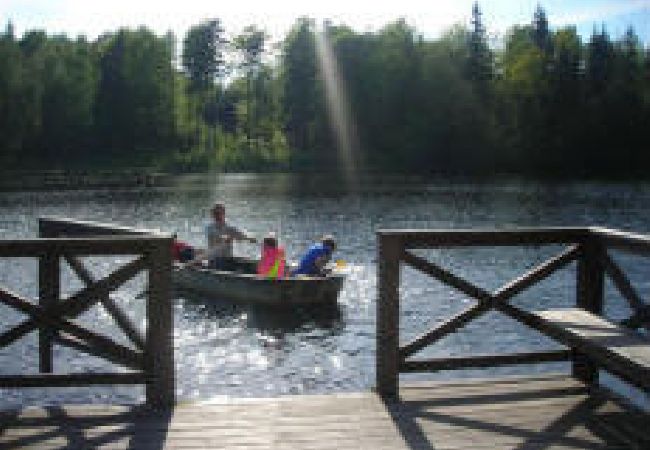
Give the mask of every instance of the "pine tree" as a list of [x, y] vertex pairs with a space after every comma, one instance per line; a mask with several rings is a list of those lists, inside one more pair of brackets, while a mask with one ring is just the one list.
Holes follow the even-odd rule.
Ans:
[[533, 18], [531, 36], [533, 43], [543, 52], [545, 56], [550, 56], [552, 53], [552, 45], [551, 34], [549, 29], [549, 25], [545, 10], [538, 4], [535, 10]]
[[478, 2], [474, 2], [472, 9], [471, 28], [469, 33], [468, 42], [468, 64], [467, 68], [469, 78], [481, 84], [491, 80], [493, 76], [492, 54], [487, 43], [486, 31], [482, 19], [482, 14]]

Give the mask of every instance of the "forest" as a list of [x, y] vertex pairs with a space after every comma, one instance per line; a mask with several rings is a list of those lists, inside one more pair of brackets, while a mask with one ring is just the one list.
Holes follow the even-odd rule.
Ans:
[[490, 40], [478, 3], [474, 5], [469, 23], [455, 25], [437, 39], [424, 39], [423, 34], [400, 19], [374, 32], [358, 32], [346, 26], [299, 17], [283, 40], [273, 46], [263, 29], [251, 24], [235, 37], [227, 34], [218, 18], [195, 23], [180, 40], [170, 32], [161, 36], [144, 27], [108, 32], [91, 41], [83, 36], [49, 35], [41, 30], [30, 30], [17, 37], [10, 21], [0, 36], [0, 163], [5, 170], [146, 168], [171, 172], [226, 171], [342, 171], [342, 158], [328, 104], [326, 79], [317, 48], [321, 38], [332, 51], [348, 105], [347, 126], [354, 136], [350, 159], [356, 170], [379, 172], [410, 172], [481, 175], [514, 174], [527, 176], [646, 177], [650, 161], [650, 51], [631, 29], [614, 40], [603, 25], [595, 25], [591, 37], [583, 40], [574, 26], [553, 27], [544, 8], [538, 6], [529, 24], [512, 26], [500, 42]]

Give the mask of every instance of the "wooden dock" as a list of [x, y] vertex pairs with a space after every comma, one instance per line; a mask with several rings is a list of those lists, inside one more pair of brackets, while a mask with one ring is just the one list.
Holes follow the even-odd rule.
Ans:
[[0, 448], [52, 449], [56, 448], [165, 449], [179, 448], [244, 449], [370, 449], [374, 450], [427, 449], [602, 449], [650, 449], [649, 417], [625, 406], [603, 392], [589, 393], [586, 387], [567, 375], [484, 380], [401, 386], [401, 401], [385, 402], [375, 393], [359, 393], [284, 397], [267, 399], [233, 400], [223, 404], [179, 405], [170, 413], [155, 413], [143, 406], [64, 406], [47, 408], [30, 408], [0, 415]]
[[[384, 230], [378, 232], [378, 266], [376, 392], [227, 401], [221, 404], [177, 405], [175, 397], [171, 287], [171, 238], [162, 234], [86, 222], [52, 218], [39, 220], [39, 239], [0, 242], [0, 258], [28, 257], [39, 260], [38, 299], [26, 298], [0, 286], [0, 302], [28, 316], [0, 333], [0, 349], [32, 332], [38, 332], [39, 373], [0, 375], [0, 388], [69, 387], [102, 384], [145, 384], [146, 406], [59, 406], [0, 412], [0, 448], [105, 448], [154, 449], [173, 448], [262, 449], [521, 449], [650, 448], [650, 415], [621, 400], [598, 383], [599, 372], [605, 371], [646, 392], [650, 391], [650, 338], [638, 329], [650, 330], [650, 305], [617, 262], [612, 250], [650, 257], [650, 237], [593, 227], [502, 230]], [[562, 245], [564, 250], [492, 292], [413, 252], [420, 249], [493, 246], [535, 246]], [[427, 359], [417, 353], [490, 311], [496, 311], [554, 339], [562, 349], [510, 354], [471, 355]], [[413, 268], [473, 299], [474, 304], [406, 343], [400, 338], [400, 266]], [[572, 373], [552, 376], [412, 385], [400, 384], [400, 374], [542, 363], [555, 361], [571, 361]], [[576, 280], [575, 307], [549, 310], [542, 302], [529, 309], [510, 301], [520, 293], [574, 263]], [[63, 345], [107, 360], [129, 371], [98, 373], [64, 373], [53, 371], [53, 345]], [[147, 272], [146, 332], [139, 328], [111, 297], [111, 292], [140, 272]], [[100, 303], [131, 342], [125, 346], [81, 323], [82, 313]], [[616, 323], [604, 315], [604, 283], [607, 276], [630, 306], [631, 317]], [[135, 259], [97, 279], [84, 264], [86, 256], [129, 255]], [[86, 286], [65, 299], [61, 295], [61, 265], [66, 263]]]

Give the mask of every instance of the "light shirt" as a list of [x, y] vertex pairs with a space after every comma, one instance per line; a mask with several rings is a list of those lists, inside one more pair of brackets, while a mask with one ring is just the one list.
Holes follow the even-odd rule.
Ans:
[[[240, 240], [246, 238], [247, 236], [244, 232], [226, 223], [218, 224], [213, 221], [206, 225], [205, 230], [208, 245], [207, 254], [209, 260], [216, 258], [229, 257], [233, 257], [233, 240], [236, 239]], [[229, 236], [230, 240], [226, 240]]]

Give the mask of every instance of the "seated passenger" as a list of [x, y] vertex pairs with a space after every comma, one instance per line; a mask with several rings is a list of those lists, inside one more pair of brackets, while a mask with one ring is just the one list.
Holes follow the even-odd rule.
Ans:
[[263, 240], [261, 252], [261, 257], [257, 269], [257, 274], [263, 276], [274, 279], [277, 278], [282, 278], [285, 274], [285, 255], [284, 248], [278, 246], [276, 235], [273, 233], [269, 233]]
[[175, 232], [172, 236], [173, 238], [171, 251], [172, 253], [172, 260], [184, 263], [189, 262], [194, 260], [196, 255], [195, 249], [193, 247], [186, 243], [177, 239], [177, 235]]
[[331, 235], [324, 235], [320, 242], [312, 245], [301, 259], [298, 268], [293, 271], [292, 275], [327, 276], [326, 265], [330, 260], [336, 247], [334, 239]]

